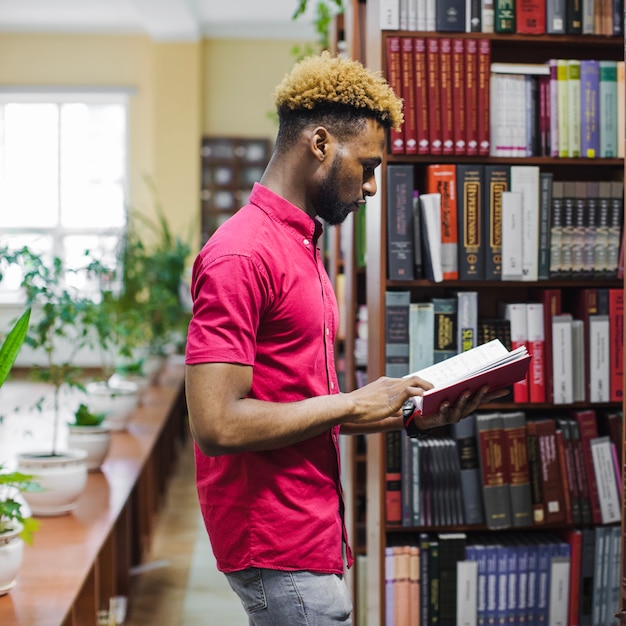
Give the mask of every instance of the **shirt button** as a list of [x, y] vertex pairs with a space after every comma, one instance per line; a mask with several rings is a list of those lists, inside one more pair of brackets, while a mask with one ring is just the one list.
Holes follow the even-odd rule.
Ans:
[[311, 243], [310, 242], [309, 240], [305, 238], [303, 241], [303, 244], [307, 246]]

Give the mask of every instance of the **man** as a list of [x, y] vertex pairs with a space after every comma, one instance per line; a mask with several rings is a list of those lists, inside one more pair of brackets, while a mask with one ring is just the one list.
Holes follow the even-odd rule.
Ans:
[[[224, 572], [249, 615], [251, 625], [276, 626], [351, 624], [351, 603], [343, 578], [343, 545], [349, 566], [352, 561], [342, 517], [338, 433], [370, 433], [402, 428], [402, 403], [432, 386], [417, 377], [402, 379], [381, 378], [351, 393], [339, 393], [332, 348], [337, 326], [337, 303], [316, 244], [323, 229], [318, 217], [331, 224], [339, 224], [377, 190], [373, 172], [382, 161], [387, 130], [402, 124], [402, 104], [381, 75], [368, 71], [360, 63], [323, 53], [298, 63], [274, 92], [280, 127], [271, 161], [245, 206], [214, 234], [195, 260], [192, 279], [193, 315], [188, 334], [186, 384], [190, 423], [196, 446], [197, 486], [201, 510], [219, 569]], [[439, 415], [421, 422], [423, 429], [457, 421], [476, 409], [481, 403], [497, 396], [482, 390], [473, 397], [462, 397], [455, 406], [442, 406]]]

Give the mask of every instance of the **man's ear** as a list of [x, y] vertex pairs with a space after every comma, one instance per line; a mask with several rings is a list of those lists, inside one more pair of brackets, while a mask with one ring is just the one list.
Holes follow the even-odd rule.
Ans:
[[317, 159], [321, 162], [327, 157], [330, 138], [329, 132], [324, 127], [318, 126], [314, 131], [311, 137], [311, 149]]

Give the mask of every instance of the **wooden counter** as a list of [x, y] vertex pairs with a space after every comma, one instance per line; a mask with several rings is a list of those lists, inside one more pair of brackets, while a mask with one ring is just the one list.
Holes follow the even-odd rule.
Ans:
[[130, 591], [130, 569], [141, 562], [148, 549], [166, 485], [182, 441], [187, 434], [186, 411], [183, 383], [184, 365], [169, 365], [160, 375], [159, 384], [148, 389], [141, 405], [132, 417], [126, 432], [114, 432], [110, 452], [100, 472], [91, 472], [76, 509], [70, 514], [54, 517], [40, 517], [40, 529], [35, 533], [34, 544], [25, 546], [23, 563], [15, 586], [7, 595], [0, 597], [0, 625], [5, 626], [95, 626], [97, 610], [108, 609], [109, 598], [116, 595], [128, 596]]

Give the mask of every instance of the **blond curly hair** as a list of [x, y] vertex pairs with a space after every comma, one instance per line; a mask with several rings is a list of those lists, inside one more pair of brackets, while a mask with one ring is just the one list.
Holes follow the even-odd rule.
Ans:
[[358, 61], [331, 55], [327, 50], [318, 55], [310, 56], [297, 63], [276, 88], [273, 97], [280, 118], [296, 112], [304, 114], [320, 109], [328, 111], [337, 110], [350, 111], [359, 116], [373, 117], [387, 128], [399, 129], [403, 121], [402, 99], [397, 96], [380, 72], [375, 72], [366, 68]]

